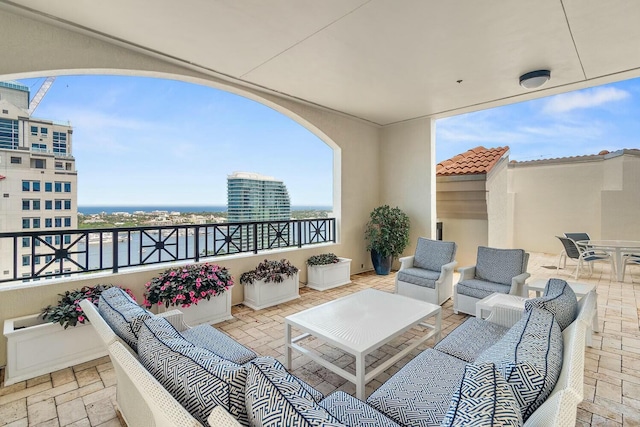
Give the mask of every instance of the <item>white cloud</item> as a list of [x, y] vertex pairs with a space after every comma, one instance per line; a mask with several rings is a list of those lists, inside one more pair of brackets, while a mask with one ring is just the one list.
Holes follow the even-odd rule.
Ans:
[[584, 109], [596, 107], [612, 102], [619, 101], [630, 97], [630, 94], [626, 91], [611, 87], [600, 87], [576, 92], [558, 95], [551, 98], [546, 104], [542, 110], [546, 113], [563, 113], [578, 109]]

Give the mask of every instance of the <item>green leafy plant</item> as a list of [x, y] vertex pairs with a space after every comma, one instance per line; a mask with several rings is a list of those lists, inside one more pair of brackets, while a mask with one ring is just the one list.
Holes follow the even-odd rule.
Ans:
[[324, 254], [320, 254], [309, 257], [306, 264], [310, 266], [325, 265], [337, 263], [341, 260], [333, 253], [326, 253]]
[[284, 281], [285, 277], [287, 278], [297, 273], [299, 269], [291, 264], [288, 260], [284, 259], [277, 261], [269, 261], [265, 259], [263, 262], [259, 263], [257, 267], [253, 270], [245, 272], [240, 276], [240, 283], [246, 285], [251, 285], [257, 280], [264, 280], [266, 284], [270, 282], [279, 283]]
[[[82, 309], [79, 304], [81, 300], [87, 299], [97, 307], [100, 294], [105, 290], [113, 286], [108, 284], [106, 285], [86, 286], [75, 290], [67, 291], [63, 294], [59, 294], [61, 297], [57, 305], [50, 305], [44, 308], [41, 315], [44, 320], [53, 323], [58, 323], [66, 329], [70, 326], [75, 326], [79, 323], [84, 324], [87, 320]], [[124, 289], [134, 300], [135, 298], [129, 289]]]
[[367, 246], [368, 251], [374, 250], [383, 256], [390, 256], [397, 257], [402, 253], [409, 243], [409, 235], [410, 221], [408, 216], [398, 207], [392, 208], [387, 205], [383, 205], [374, 209], [370, 215], [370, 219], [366, 225], [365, 234], [365, 239], [368, 241]]
[[168, 269], [161, 274], [145, 284], [144, 303], [145, 308], [150, 308], [155, 304], [168, 306], [179, 306], [187, 308], [203, 299], [208, 300], [212, 297], [223, 293], [233, 285], [233, 279], [227, 269], [214, 264], [204, 263], [206, 264], [192, 264], [187, 266]]

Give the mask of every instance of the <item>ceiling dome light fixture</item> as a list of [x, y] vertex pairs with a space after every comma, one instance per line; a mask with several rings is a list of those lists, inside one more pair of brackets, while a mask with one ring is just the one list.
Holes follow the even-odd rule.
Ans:
[[523, 75], [519, 77], [519, 82], [522, 87], [526, 89], [535, 89], [540, 87], [546, 83], [550, 78], [550, 70], [536, 70]]

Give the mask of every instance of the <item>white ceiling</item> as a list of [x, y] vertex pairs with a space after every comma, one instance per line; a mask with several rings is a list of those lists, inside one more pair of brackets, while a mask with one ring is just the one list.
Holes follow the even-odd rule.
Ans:
[[[59, 25], [70, 23], [77, 28], [203, 67], [243, 83], [254, 85], [383, 125], [425, 116], [438, 116], [518, 101], [640, 75], [640, 1], [632, 0], [482, 0], [456, 0], [438, 1], [416, 0], [125, 0], [96, 1], [92, 0], [21, 0], [13, 2], [0, 0], [0, 4], [48, 16]], [[519, 75], [537, 69], [550, 69], [553, 77], [540, 91], [532, 93], [518, 86]]]

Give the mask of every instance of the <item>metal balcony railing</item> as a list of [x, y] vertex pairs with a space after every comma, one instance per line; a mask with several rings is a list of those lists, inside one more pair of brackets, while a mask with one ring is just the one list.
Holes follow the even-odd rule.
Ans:
[[0, 262], [0, 282], [58, 277], [91, 272], [108, 271], [115, 273], [124, 268], [186, 260], [197, 262], [202, 258], [241, 253], [253, 253], [280, 248], [299, 247], [336, 241], [336, 225], [335, 218], [232, 223], [199, 224], [114, 228], [80, 229], [53, 231], [40, 231], [0, 233], [0, 253], [12, 253], [12, 257], [3, 257]]

